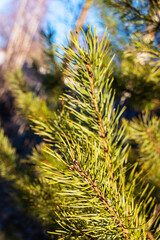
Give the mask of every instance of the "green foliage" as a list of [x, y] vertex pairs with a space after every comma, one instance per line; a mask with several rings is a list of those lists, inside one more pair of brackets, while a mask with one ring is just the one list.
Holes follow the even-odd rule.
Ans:
[[160, 145], [160, 135], [159, 131], [156, 130], [160, 128], [160, 121], [158, 117], [154, 115], [152, 116], [147, 115], [149, 114], [144, 114], [138, 119], [134, 118], [129, 124], [128, 132], [129, 132], [130, 139], [134, 141], [138, 146], [139, 160], [142, 165], [143, 163], [143, 168], [148, 171], [148, 176], [153, 179], [154, 183], [159, 182], [159, 178], [160, 172], [159, 173]]
[[64, 103], [64, 107], [60, 115], [56, 117], [54, 121], [45, 122], [40, 119], [36, 119], [32, 117], [35, 131], [49, 140], [50, 144], [43, 149], [52, 156], [49, 164], [41, 162], [43, 174], [54, 187], [60, 186], [57, 194], [59, 198], [59, 211], [57, 211], [58, 223], [64, 229], [53, 233], [62, 236], [62, 239], [147, 239], [149, 228], [147, 224], [149, 214], [154, 205], [154, 202], [151, 196], [151, 192], [144, 198], [148, 185], [143, 191], [137, 202], [134, 194], [139, 176], [135, 171], [135, 166], [126, 179], [126, 174], [130, 168], [127, 163], [128, 153], [128, 148], [124, 134], [124, 127], [122, 123], [120, 126], [120, 118], [123, 112], [114, 108], [114, 93], [111, 88], [112, 80], [111, 74], [112, 74], [111, 66], [112, 58], [106, 31], [100, 42], [95, 29], [93, 36], [89, 26], [87, 34], [84, 34], [85, 44], [81, 47], [78, 41], [78, 36], [75, 37], [71, 32], [71, 39], [75, 47], [74, 51], [68, 47], [63, 48], [67, 62], [67, 67], [63, 69], [65, 76], [65, 80], [70, 89], [68, 93], [64, 93], [61, 98]]
[[[26, 159], [19, 159], [16, 154], [15, 150], [11, 145], [8, 139], [4, 134], [3, 130], [0, 128], [0, 176], [13, 184], [10, 190], [10, 194], [14, 199], [17, 203], [18, 206], [31, 216], [37, 217], [39, 221], [44, 227], [47, 230], [53, 229], [58, 227], [55, 221], [56, 216], [55, 213], [58, 207], [58, 203], [56, 193], [56, 189], [51, 186], [46, 179], [43, 178], [41, 174], [41, 170], [38, 164], [37, 159], [39, 159], [39, 161], [46, 162], [46, 158], [49, 162], [50, 156], [46, 153], [41, 151], [42, 146], [37, 146], [37, 148], [33, 150], [32, 156], [31, 156]], [[50, 239], [56, 239], [58, 238], [50, 237]]]
[[[32, 156], [27, 160], [20, 162], [29, 164], [24, 176], [13, 174], [15, 179], [20, 176], [21, 181], [16, 180], [16, 184], [27, 192], [26, 198], [31, 204], [29, 208], [42, 219], [46, 227], [52, 223], [54, 227], [50, 228], [50, 232], [54, 233], [55, 239], [144, 239], [159, 239], [159, 217], [157, 213], [155, 202], [159, 204], [159, 193], [153, 191], [152, 185], [159, 189], [159, 173], [158, 169], [160, 149], [159, 134], [159, 118], [155, 116], [149, 117], [149, 114], [144, 114], [141, 119], [134, 119], [130, 122], [121, 121], [124, 109], [115, 108], [115, 92], [111, 86], [118, 88], [118, 94], [121, 99], [121, 105], [125, 101], [140, 110], [145, 109], [154, 109], [159, 106], [159, 50], [155, 43], [147, 42], [140, 33], [133, 41], [129, 40], [130, 46], [125, 45], [124, 52], [120, 51], [115, 66], [112, 62], [114, 57], [111, 51], [107, 30], [101, 40], [99, 40], [95, 29], [93, 34], [89, 26], [87, 33], [83, 32], [84, 44], [78, 41], [78, 35], [74, 36], [71, 32], [71, 40], [74, 46], [74, 50], [69, 47], [62, 47], [64, 54], [56, 54], [66, 63], [62, 73], [58, 76], [56, 72], [56, 67], [54, 47], [49, 43], [47, 51], [49, 62], [53, 63], [50, 73], [64, 79], [68, 89], [60, 98], [60, 109], [55, 112], [50, 109], [52, 98], [47, 103], [26, 87], [23, 75], [19, 72], [9, 76], [11, 89], [16, 99], [16, 103], [19, 110], [25, 118], [30, 120], [32, 127], [38, 135], [42, 136], [46, 143], [34, 150]], [[146, 17], [138, 21], [139, 15], [134, 19], [136, 12], [132, 9], [134, 13], [131, 19], [129, 9], [135, 6], [127, 1], [110, 1], [109, 6], [115, 9], [120, 5], [119, 12], [122, 20], [133, 21], [134, 27], [141, 28]], [[15, 164], [17, 157], [6, 139], [2, 147], [5, 158], [11, 159], [11, 163]], [[50, 77], [51, 83], [46, 82], [46, 92], [48, 85], [51, 90], [49, 94], [53, 92], [52, 86], [56, 83]], [[130, 139], [133, 144], [130, 154], [128, 144]], [[6, 166], [2, 160], [3, 170], [6, 175]], [[123, 99], [127, 92], [129, 100]], [[122, 14], [122, 9], [125, 9], [125, 14]], [[0, 136], [5, 139], [3, 132]], [[112, 80], [114, 75], [116, 81]]]
[[146, 0], [148, 1], [142, 0], [137, 0], [139, 1], [131, 0], [118, 0], [120, 1], [113, 0], [105, 1], [107, 0], [103, 0], [99, 2], [102, 2], [106, 4], [106, 5], [115, 11], [115, 14], [120, 15], [120, 18], [124, 25], [126, 30], [129, 31], [139, 32], [146, 34], [146, 35], [151, 33], [156, 35], [157, 40], [159, 40], [159, 36], [158, 32], [159, 28], [159, 8], [160, 6], [159, 1], [155, 0]]
[[7, 77], [9, 81], [10, 85], [9, 86], [12, 91], [13, 95], [15, 96], [16, 104], [17, 108], [19, 109], [21, 114], [27, 118], [27, 116], [29, 116], [33, 114], [37, 116], [41, 119], [46, 120], [47, 117], [52, 118], [53, 113], [51, 112], [47, 106], [46, 102], [34, 93], [26, 86], [24, 77], [21, 71], [19, 70], [18, 70], [13, 74], [8, 74]]
[[[145, 59], [143, 57], [143, 53], [139, 52], [139, 60], [136, 54], [134, 57], [133, 48], [131, 53], [125, 52], [125, 56], [121, 59], [121, 63], [119, 67], [115, 67], [115, 71], [118, 71], [114, 74], [115, 76], [115, 80], [114, 84], [115, 88], [119, 90], [118, 93], [120, 99], [121, 97], [121, 102], [129, 105], [133, 108], [141, 111], [145, 109], [147, 110], [159, 108], [160, 93], [159, 74], [159, 68], [155, 66], [151, 65], [151, 61], [148, 61], [144, 64]], [[150, 55], [145, 52], [145, 56], [146, 58]], [[143, 59], [141, 63], [139, 62], [141, 57]], [[160, 63], [157, 61], [157, 65]]]
[[0, 161], [0, 172], [1, 176], [10, 175], [13, 177], [13, 172], [16, 166], [16, 164], [17, 158], [15, 149], [13, 148], [12, 147], [8, 139], [4, 134], [4, 132], [0, 127]]
[[148, 183], [155, 188], [153, 194], [156, 198], [156, 200], [157, 206], [155, 206], [154, 215], [151, 225], [151, 229], [155, 232], [154, 236], [156, 237], [150, 239], [159, 239], [159, 220], [160, 216], [159, 203], [160, 197], [159, 193], [160, 189], [159, 180], [159, 170], [160, 148], [160, 138], [159, 133], [160, 123], [160, 119], [156, 115], [148, 113], [143, 113], [139, 118], [135, 118], [130, 122], [127, 121], [126, 124], [128, 125], [127, 130], [129, 138], [134, 147], [132, 148], [131, 157], [133, 158], [132, 161], [138, 160], [138, 164], [140, 169], [144, 172], [145, 180], [146, 184], [149, 184]]
[[[121, 100], [121, 104], [129, 105], [130, 107], [139, 111], [146, 109], [152, 110], [159, 107], [159, 68], [159, 45], [160, 41], [159, 22], [159, 2], [147, 0], [131, 1], [126, 0], [114, 1], [115, 0], [107, 1], [100, 1], [100, 6], [104, 20], [104, 24], [107, 24], [113, 37], [116, 38], [115, 45], [113, 46], [116, 50], [117, 56], [115, 67], [115, 71], [113, 73], [115, 78], [114, 87], [117, 90], [118, 96]], [[111, 13], [112, 15], [112, 21], [115, 22], [113, 27], [109, 20]]]
[[[107, 1], [103, 0], [103, 5], [101, 5], [104, 18], [106, 24], [110, 24], [107, 13], [110, 11], [115, 17], [112, 21], [116, 21], [115, 28], [110, 30], [112, 34], [116, 37], [118, 41], [116, 46], [119, 50], [115, 65], [113, 74], [115, 78], [113, 85], [116, 88], [121, 105], [126, 104], [129, 106], [128, 117], [135, 115], [134, 109], [142, 111], [142, 116], [138, 119], [134, 118], [133, 121], [126, 121], [128, 133], [127, 132], [132, 148], [129, 155], [129, 161], [132, 163], [138, 161], [138, 171], [142, 171], [146, 183], [150, 182], [150, 185], [155, 186], [154, 194], [156, 197], [156, 201], [159, 207], [159, 156], [158, 150], [159, 146], [159, 118], [155, 114], [159, 115], [159, 109], [160, 96], [159, 91], [160, 87], [159, 83], [160, 75], [160, 57], [159, 46], [160, 42], [159, 19], [159, 1], [149, 0], [145, 1], [141, 0], [135, 1], [122, 0], [118, 1]], [[148, 235], [149, 239], [159, 238], [154, 233], [154, 237]], [[158, 228], [159, 220], [157, 220], [157, 226], [150, 229]], [[158, 209], [154, 215], [155, 216], [160, 213]]]

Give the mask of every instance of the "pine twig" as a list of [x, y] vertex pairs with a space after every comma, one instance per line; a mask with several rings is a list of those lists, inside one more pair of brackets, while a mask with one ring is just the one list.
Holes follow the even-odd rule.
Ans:
[[122, 229], [124, 236], [126, 240], [129, 240], [129, 234], [127, 229], [119, 216], [112, 206], [111, 206], [105, 198], [103, 194], [101, 192], [99, 188], [96, 184], [92, 179], [90, 175], [89, 177], [88, 174], [81, 169], [79, 164], [78, 161], [74, 160], [73, 163], [74, 161], [74, 166], [70, 166], [69, 168], [74, 171], [74, 170], [78, 171], [79, 174], [86, 179], [88, 183], [89, 181], [90, 186], [92, 187], [99, 197], [99, 198], [103, 203], [106, 207], [113, 217], [115, 217], [116, 221], [118, 224]]

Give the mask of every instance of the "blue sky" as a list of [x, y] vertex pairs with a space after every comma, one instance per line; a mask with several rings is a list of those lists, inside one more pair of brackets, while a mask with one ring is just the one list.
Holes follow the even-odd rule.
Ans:
[[5, 10], [6, 6], [12, 1], [10, 0], [1, 0], [0, 3], [0, 11], [1, 11]]
[[[75, 26], [77, 17], [79, 16], [81, 12], [82, 6], [84, 4], [85, 0], [54, 0], [50, 0], [49, 9], [45, 18], [45, 24], [47, 24], [47, 22], [55, 29], [56, 33], [55, 40], [57, 44], [61, 44], [65, 42], [67, 36], [68, 38], [70, 34], [70, 30], [73, 30]], [[89, 12], [87, 17], [86, 22], [87, 25], [91, 24], [92, 26], [96, 26], [98, 27], [98, 31], [101, 32], [105, 30], [100, 26], [99, 22], [98, 11], [99, 10], [94, 7], [92, 7]], [[71, 4], [66, 4], [69, 2]], [[72, 9], [69, 8], [72, 7]]]
[[[45, 30], [46, 27], [48, 23], [54, 30], [55, 28], [55, 42], [58, 44], [62, 44], [66, 43], [66, 37], [69, 37], [70, 30], [73, 30], [74, 27], [76, 22], [75, 20], [79, 15], [81, 11], [81, 8], [85, 1], [86, 0], [50, 0], [48, 6], [47, 13], [45, 17], [42, 25]], [[101, 32], [105, 30], [99, 25], [98, 10], [94, 7], [90, 9], [86, 22], [87, 24], [91, 24], [93, 26], [97, 26], [98, 30], [98, 32]], [[12, 0], [0, 0], [0, 12], [4, 12], [9, 6]]]

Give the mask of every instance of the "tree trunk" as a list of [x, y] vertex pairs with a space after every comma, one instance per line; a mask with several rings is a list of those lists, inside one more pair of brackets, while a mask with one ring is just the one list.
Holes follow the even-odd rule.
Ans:
[[36, 33], [40, 23], [41, 18], [44, 16], [46, 9], [46, 5], [48, 1], [49, 0], [22, 0], [20, 7], [18, 11], [17, 16], [8, 44], [6, 52], [6, 58], [5, 62], [3, 66], [3, 69], [7, 69], [9, 67], [13, 68], [18, 67], [22, 67], [26, 59], [32, 43], [34, 37]]

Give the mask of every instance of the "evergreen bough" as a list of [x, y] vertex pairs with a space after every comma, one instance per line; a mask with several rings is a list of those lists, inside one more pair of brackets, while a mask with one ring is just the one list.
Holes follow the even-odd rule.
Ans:
[[[17, 186], [25, 191], [25, 198], [32, 202], [31, 211], [43, 220], [45, 226], [53, 224], [53, 239], [128, 239], [132, 240], [143, 239], [159, 239], [158, 223], [160, 214], [153, 212], [157, 209], [153, 196], [153, 188], [148, 185], [148, 175], [152, 185], [158, 186], [158, 172], [156, 168], [159, 158], [159, 118], [155, 116], [150, 117], [145, 113], [140, 120], [136, 119], [130, 122], [121, 121], [124, 109], [120, 110], [115, 104], [115, 93], [112, 87], [113, 78], [112, 65], [113, 56], [108, 38], [107, 29], [101, 40], [99, 40], [95, 29], [93, 35], [90, 26], [86, 34], [82, 30], [84, 39], [83, 46], [78, 40], [78, 33], [75, 37], [71, 32], [71, 39], [74, 49], [67, 47], [62, 47], [64, 54], [58, 54], [65, 62], [64, 74], [67, 87], [60, 99], [60, 109], [54, 112], [48, 107], [46, 103], [25, 86], [24, 79], [20, 72], [10, 76], [10, 86], [16, 100], [16, 104], [23, 116], [31, 121], [32, 127], [38, 135], [42, 136], [44, 140], [42, 152], [41, 145], [37, 147], [27, 161], [20, 160], [20, 165], [27, 162], [32, 165], [26, 169], [33, 172], [33, 162], [36, 175], [32, 174], [33, 180], [26, 174], [21, 173], [21, 168], [17, 168], [18, 159], [13, 149], [2, 131], [0, 131], [0, 146], [1, 152], [0, 156], [1, 174], [8, 178], [8, 173], [14, 179]], [[133, 141], [136, 146], [134, 151], [129, 154], [128, 139]], [[134, 158], [133, 164], [132, 162], [130, 158]], [[137, 155], [131, 156], [133, 152]]]
[[74, 51], [69, 47], [62, 47], [65, 56], [59, 54], [66, 62], [66, 66], [63, 70], [66, 82], [69, 90], [63, 94], [61, 98], [62, 104], [62, 111], [56, 116], [54, 121], [31, 118], [35, 131], [46, 139], [49, 144], [45, 146], [44, 150], [52, 156], [49, 163], [40, 162], [43, 169], [43, 176], [46, 177], [57, 191], [57, 220], [62, 229], [57, 230], [53, 233], [61, 236], [62, 239], [147, 239], [153, 236], [149, 229], [149, 220], [151, 211], [154, 205], [154, 201], [151, 195], [152, 190], [148, 192], [148, 185], [140, 190], [141, 192], [137, 200], [135, 193], [138, 182], [142, 174], [135, 171], [136, 166], [130, 166], [127, 162], [129, 150], [124, 132], [125, 128], [120, 119], [124, 110], [119, 111], [114, 105], [114, 92], [111, 87], [112, 83], [112, 70], [111, 66], [113, 57], [109, 45], [107, 30], [100, 41], [97, 36], [95, 28], [93, 35], [89, 26], [87, 34], [83, 33], [86, 42], [81, 46], [78, 40], [78, 35], [74, 36], [71, 32], [71, 40], [74, 45]]

